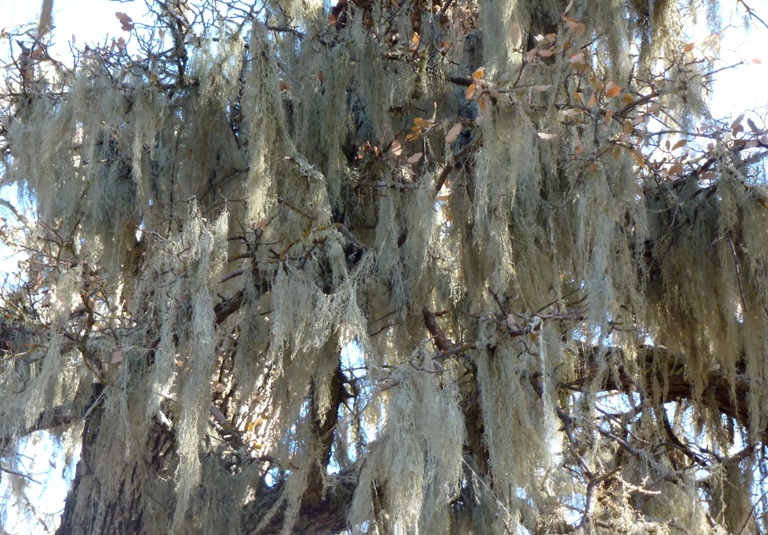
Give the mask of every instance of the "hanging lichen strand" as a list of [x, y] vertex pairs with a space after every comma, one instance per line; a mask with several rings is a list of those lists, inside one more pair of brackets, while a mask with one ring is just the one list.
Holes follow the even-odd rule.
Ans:
[[[185, 50], [139, 60], [103, 48], [84, 53], [75, 70], [24, 88], [12, 105], [5, 182], [23, 185], [38, 220], [26, 234], [34, 313], [23, 358], [2, 361], [0, 412], [2, 435], [19, 439], [55, 406], [88, 407], [83, 426], [73, 428], [68, 440], [82, 432], [82, 456], [63, 522], [93, 533], [310, 532], [305, 516], [341, 510], [342, 524], [326, 524], [325, 530], [376, 533], [514, 533], [519, 525], [531, 532], [738, 532], [749, 521], [754, 458], [750, 452], [721, 462], [740, 441], [748, 449], [765, 439], [768, 392], [768, 249], [766, 197], [740, 159], [744, 130], [732, 129], [741, 146], [714, 135], [685, 159], [654, 133], [664, 121], [690, 125], [702, 116], [703, 65], [682, 38], [686, 11], [668, 2], [473, 2], [339, 2], [330, 13], [321, 4], [270, 2], [254, 16], [188, 31]], [[163, 10], [160, 19], [174, 39], [184, 16]], [[678, 440], [699, 440], [705, 452]], [[3, 449], [4, 463], [19, 462]]]

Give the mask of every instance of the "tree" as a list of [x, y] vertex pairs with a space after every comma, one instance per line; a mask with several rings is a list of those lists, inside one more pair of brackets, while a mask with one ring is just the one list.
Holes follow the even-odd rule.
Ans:
[[21, 187], [28, 211], [6, 206], [3, 240], [25, 252], [21, 276], [2, 286], [1, 471], [23, 493], [19, 442], [37, 430], [52, 432], [67, 451], [81, 451], [58, 533], [512, 533], [765, 533], [768, 406], [768, 195], [760, 171], [768, 140], [757, 116], [724, 122], [708, 116], [704, 99], [716, 64], [705, 44], [688, 42], [685, 31], [697, 12], [717, 13], [715, 5], [671, 2], [422, 0], [252, 3], [170, 0], [147, 3], [156, 23], [147, 26], [117, 12], [124, 36], [103, 47], [84, 47], [70, 64], [50, 57], [51, 2], [45, 2], [39, 26], [8, 37], [16, 56], [6, 65], [2, 115], [3, 183]]

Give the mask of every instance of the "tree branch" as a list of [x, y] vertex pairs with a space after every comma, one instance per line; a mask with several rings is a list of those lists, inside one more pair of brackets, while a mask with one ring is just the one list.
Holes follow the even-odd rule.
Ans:
[[[358, 482], [357, 475], [354, 471], [347, 471], [338, 474], [326, 476], [329, 482], [326, 486], [323, 497], [317, 503], [302, 503], [298, 516], [293, 529], [293, 533], [308, 535], [316, 535], [342, 532], [348, 528], [346, 517], [348, 509]], [[257, 496], [255, 500], [245, 505], [243, 509], [242, 524], [243, 532], [249, 535], [282, 535], [285, 505], [284, 503], [267, 525], [256, 531], [261, 520], [283, 496], [283, 488], [281, 484]]]

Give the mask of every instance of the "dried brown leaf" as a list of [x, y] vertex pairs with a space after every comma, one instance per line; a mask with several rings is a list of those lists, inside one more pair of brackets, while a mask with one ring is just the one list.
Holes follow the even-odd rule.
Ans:
[[460, 122], [455, 124], [450, 128], [445, 137], [445, 141], [448, 143], [451, 143], [457, 139], [461, 133], [462, 129], [462, 125]]

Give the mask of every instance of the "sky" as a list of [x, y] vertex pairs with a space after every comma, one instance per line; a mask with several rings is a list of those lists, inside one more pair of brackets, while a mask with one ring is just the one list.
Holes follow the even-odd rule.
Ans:
[[[722, 0], [722, 18], [725, 29], [719, 36], [723, 66], [743, 61], [746, 65], [722, 71], [716, 78], [711, 106], [714, 117], [735, 116], [745, 112], [753, 117], [761, 127], [767, 127], [756, 119], [768, 109], [768, 29], [755, 19], [749, 28], [745, 28], [744, 10], [740, 9], [737, 0]], [[78, 47], [88, 44], [109, 42], [120, 37], [128, 39], [129, 35], [121, 30], [116, 12], [125, 13], [135, 21], [139, 20], [147, 13], [143, 0], [117, 2], [106, 0], [54, 0], [54, 46], [49, 52], [64, 59], [69, 57], [69, 44], [73, 42]], [[55, 513], [63, 507], [66, 485], [62, 473], [63, 462], [56, 447], [44, 437], [28, 447], [26, 453], [31, 457], [28, 468], [42, 484], [33, 487], [29, 497], [46, 512]], [[35, 23], [43, 0], [0, 0], [0, 30], [20, 24]], [[768, 0], [744, 0], [762, 19], [768, 23]], [[699, 43], [710, 37], [702, 14], [701, 24], [694, 37]], [[34, 526], [18, 519], [19, 523], [15, 528], [19, 534], [38, 532]], [[0, 48], [9, 46], [7, 42], [0, 41]], [[7, 190], [0, 193], [6, 199], [9, 194]], [[0, 53], [7, 54], [7, 48]]]
[[[737, 115], [752, 107], [763, 109], [768, 101], [768, 46], [768, 29], [755, 19], [745, 30], [745, 10], [737, 0], [722, 0], [721, 14], [725, 29], [720, 35], [721, 55], [727, 61], [733, 63], [740, 61], [747, 63], [736, 70], [725, 70], [718, 76], [713, 93], [712, 110], [717, 117]], [[125, 13], [134, 20], [140, 20], [147, 12], [143, 0], [130, 0], [118, 2], [106, 0], [54, 0], [54, 53], [66, 58], [73, 37], [76, 46], [87, 44], [100, 43], [121, 37], [128, 38], [128, 34], [120, 29], [120, 24], [115, 15], [117, 11]], [[34, 23], [39, 13], [42, 0], [0, 0], [0, 29], [27, 22]], [[768, 0], [744, 0], [746, 4], [768, 24]], [[700, 28], [696, 37], [700, 42], [709, 37], [709, 32], [705, 26], [705, 17], [702, 13]], [[756, 58], [760, 63], [753, 62]]]
[[[737, 0], [723, 0], [722, 16], [724, 29], [720, 37], [722, 64], [732, 64], [742, 61], [746, 64], [735, 69], [723, 71], [717, 75], [714, 87], [711, 109], [715, 117], [735, 116], [752, 109], [765, 110], [768, 102], [768, 29], [757, 20], [753, 20], [749, 27], [745, 28], [744, 9], [737, 9]], [[746, 4], [755, 11], [762, 20], [768, 23], [768, 0], [746, 0]], [[700, 31], [701, 39], [706, 38], [710, 32]]]
[[[114, 37], [127, 35], [120, 30], [120, 24], [115, 16], [115, 12], [122, 12], [137, 20], [147, 12], [143, 0], [118, 2], [105, 0], [54, 0], [53, 18], [54, 28], [54, 45], [67, 49], [67, 43], [74, 36], [78, 45], [104, 41], [107, 36]], [[42, 4], [42, 0], [0, 0], [0, 28], [11, 27], [19, 23], [36, 22]]]

